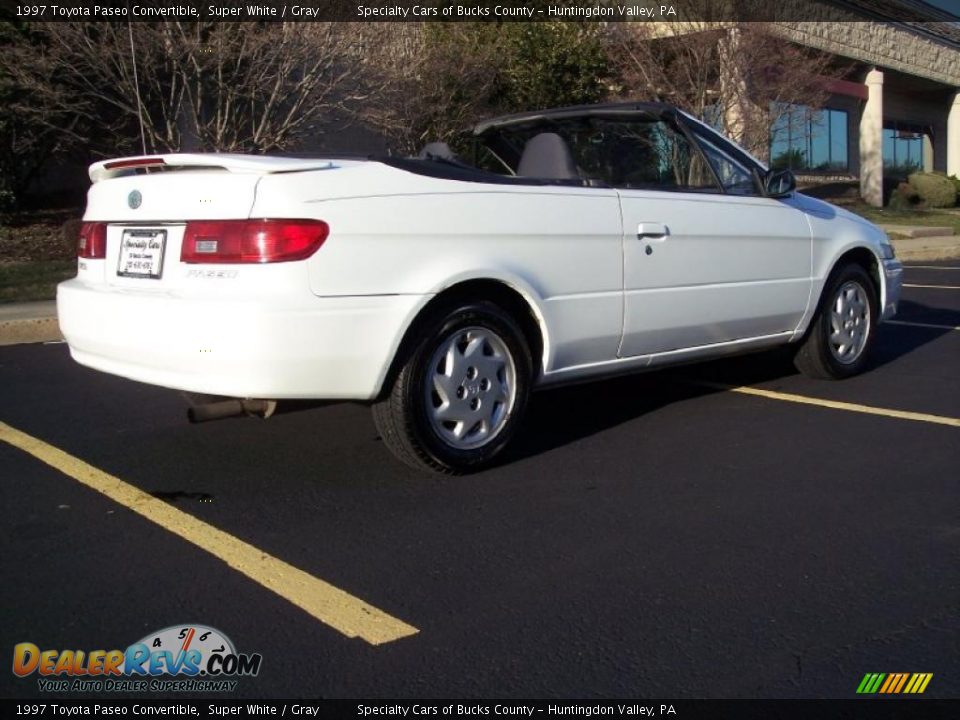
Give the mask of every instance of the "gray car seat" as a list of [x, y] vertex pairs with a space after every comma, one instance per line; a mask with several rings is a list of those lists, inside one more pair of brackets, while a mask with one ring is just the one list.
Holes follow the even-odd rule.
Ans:
[[545, 132], [536, 135], [526, 142], [518, 164], [517, 175], [522, 176], [564, 180], [569, 179], [573, 180], [580, 179], [580, 175], [570, 149], [566, 142], [558, 134]]

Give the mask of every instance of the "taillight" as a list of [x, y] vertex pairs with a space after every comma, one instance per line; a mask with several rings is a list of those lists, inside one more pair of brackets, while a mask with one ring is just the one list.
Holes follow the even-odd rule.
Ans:
[[325, 222], [317, 220], [296, 220], [262, 219], [258, 220], [233, 220], [189, 221], [186, 226], [181, 251], [181, 261], [188, 263], [271, 263], [306, 259], [319, 249], [328, 236], [329, 228]]
[[78, 239], [77, 250], [77, 255], [80, 258], [93, 259], [102, 259], [106, 257], [106, 246], [107, 224], [102, 222], [83, 222], [81, 227]]
[[152, 156], [150, 157], [130, 158], [106, 162], [103, 167], [108, 170], [116, 170], [143, 167], [157, 167], [165, 165], [164, 158]]

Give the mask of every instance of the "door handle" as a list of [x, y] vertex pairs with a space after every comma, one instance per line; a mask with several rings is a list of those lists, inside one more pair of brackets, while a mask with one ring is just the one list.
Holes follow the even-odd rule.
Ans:
[[638, 224], [637, 235], [638, 239], [663, 240], [669, 235], [669, 229], [665, 224], [653, 222], [642, 222]]

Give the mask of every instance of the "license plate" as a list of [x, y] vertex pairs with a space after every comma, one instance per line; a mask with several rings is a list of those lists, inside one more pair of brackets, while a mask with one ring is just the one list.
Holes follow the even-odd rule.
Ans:
[[146, 229], [125, 229], [122, 234], [117, 275], [127, 277], [159, 279], [162, 274], [163, 262], [166, 240], [166, 230]]

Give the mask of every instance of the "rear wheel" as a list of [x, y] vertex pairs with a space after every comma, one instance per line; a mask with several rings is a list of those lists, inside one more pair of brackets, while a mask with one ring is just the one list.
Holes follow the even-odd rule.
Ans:
[[826, 285], [817, 313], [807, 334], [794, 358], [794, 363], [799, 370], [810, 377], [828, 379], [841, 379], [860, 373], [865, 367], [874, 339], [877, 321], [877, 293], [873, 282], [865, 269], [860, 265], [851, 263], [840, 267], [832, 274]]
[[420, 327], [421, 342], [409, 350], [387, 396], [373, 407], [374, 421], [387, 447], [400, 459], [412, 467], [448, 473], [471, 472], [488, 465], [503, 449], [514, 435], [527, 404], [532, 374], [532, 361], [528, 344], [516, 323], [497, 305], [487, 302], [457, 304], [435, 314]]

